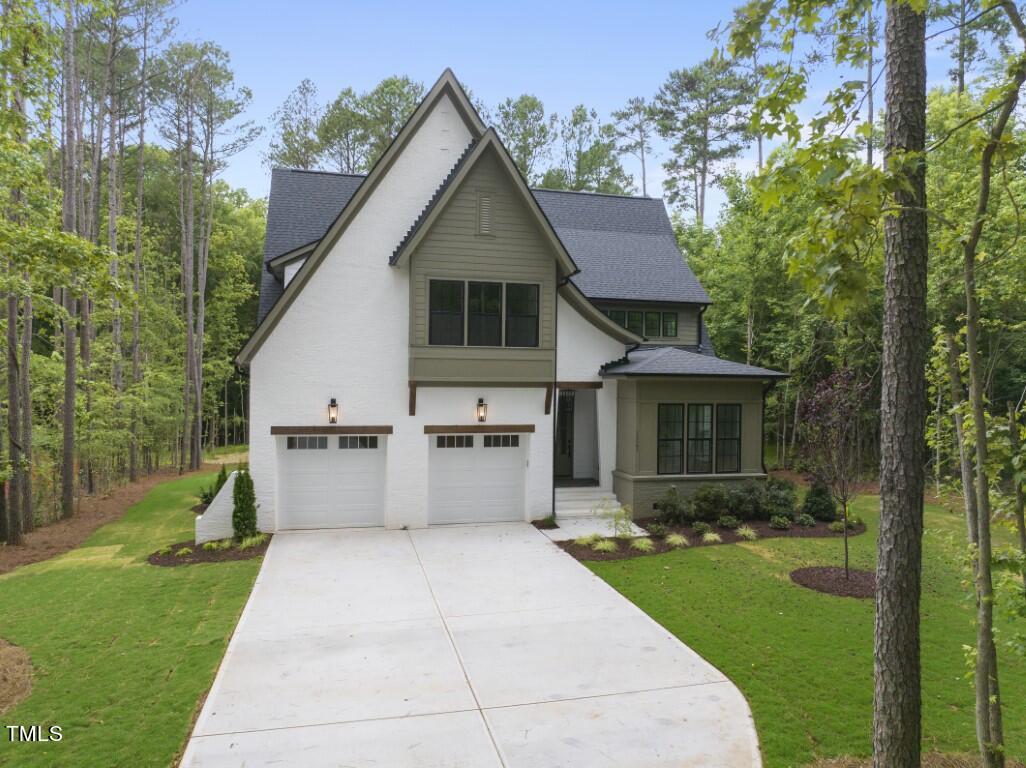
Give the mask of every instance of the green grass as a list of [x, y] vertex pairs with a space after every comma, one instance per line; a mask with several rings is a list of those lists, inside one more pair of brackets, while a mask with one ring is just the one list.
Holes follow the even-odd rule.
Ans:
[[[738, 685], [751, 704], [767, 768], [804, 765], [819, 757], [870, 755], [873, 685], [873, 602], [822, 595], [792, 584], [787, 574], [803, 565], [844, 564], [840, 539], [774, 539], [752, 543], [694, 549], [623, 561], [586, 563], [590, 568], [717, 667]], [[975, 753], [973, 693], [963, 646], [974, 644], [972, 606], [961, 584], [960, 545], [965, 535], [961, 518], [933, 505], [927, 507], [924, 547], [922, 623], [923, 729], [925, 750]], [[1020, 760], [1026, 755], [1026, 661], [1001, 649], [1001, 679], [1007, 752]], [[867, 534], [851, 538], [853, 567], [872, 568], [878, 526], [877, 497], [866, 497], [856, 502], [855, 510], [868, 524]]]
[[35, 670], [32, 695], [4, 716], [3, 724], [61, 725], [64, 740], [49, 744], [7, 743], [7, 730], [0, 732], [0, 766], [105, 765], [166, 766], [172, 763], [187, 737], [200, 700], [208, 689], [259, 568], [260, 559], [172, 568], [153, 567], [144, 559], [161, 546], [192, 538], [194, 514], [189, 510], [201, 485], [210, 483], [213, 474], [186, 477], [157, 486], [119, 521], [97, 530], [82, 546], [62, 556], [16, 570], [0, 578], [0, 635], [29, 652]]
[[222, 456], [239, 454], [248, 452], [248, 444], [240, 444], [238, 445], [219, 446], [214, 448], [206, 448], [204, 451], [204, 458], [210, 459]]

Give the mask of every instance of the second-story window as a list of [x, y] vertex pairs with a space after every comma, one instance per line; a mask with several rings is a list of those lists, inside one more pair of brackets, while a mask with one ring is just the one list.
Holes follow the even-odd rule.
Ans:
[[468, 282], [468, 346], [502, 346], [502, 283]]
[[539, 289], [537, 285], [508, 283], [506, 287], [506, 346], [515, 347], [538, 347], [539, 305]]
[[443, 281], [431, 280], [429, 291], [429, 343], [435, 345], [464, 345], [464, 316], [463, 312], [464, 286], [463, 281]]
[[678, 333], [678, 316], [676, 312], [664, 312], [662, 315], [662, 335], [665, 337], [677, 337]]

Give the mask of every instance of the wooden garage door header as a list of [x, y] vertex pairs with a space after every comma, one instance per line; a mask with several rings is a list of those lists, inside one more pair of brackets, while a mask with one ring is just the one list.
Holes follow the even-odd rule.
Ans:
[[424, 425], [424, 434], [474, 434], [531, 433], [535, 433], [535, 425], [531, 424], [510, 425], [496, 424], [475, 424], [471, 425]]
[[360, 426], [356, 425], [321, 425], [319, 426], [272, 426], [270, 430], [272, 435], [385, 435], [393, 433], [393, 425]]

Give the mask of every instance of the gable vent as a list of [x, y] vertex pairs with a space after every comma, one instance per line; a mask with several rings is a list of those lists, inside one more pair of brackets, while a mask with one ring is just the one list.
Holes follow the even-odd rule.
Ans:
[[492, 198], [488, 195], [479, 195], [479, 234], [492, 235]]

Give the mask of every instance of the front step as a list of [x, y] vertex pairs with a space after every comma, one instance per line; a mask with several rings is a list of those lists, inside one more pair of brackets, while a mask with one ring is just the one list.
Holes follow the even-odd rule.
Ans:
[[594, 487], [575, 488], [557, 488], [555, 495], [555, 511], [557, 519], [561, 518], [582, 517], [593, 517], [605, 506], [612, 510], [620, 504], [612, 490]]

